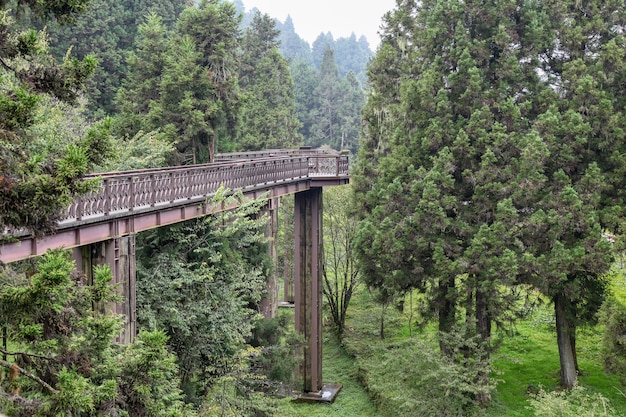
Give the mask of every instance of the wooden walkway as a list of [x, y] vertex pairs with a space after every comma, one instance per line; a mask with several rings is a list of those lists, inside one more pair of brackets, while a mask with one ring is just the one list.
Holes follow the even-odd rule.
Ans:
[[307, 190], [311, 188], [349, 183], [348, 159], [346, 155], [320, 153], [316, 151], [286, 150], [268, 151], [218, 155], [218, 162], [208, 164], [96, 174], [85, 177], [101, 181], [97, 191], [75, 199], [62, 216], [55, 234], [38, 239], [32, 236], [16, 232], [10, 233], [19, 239], [15, 242], [0, 244], [0, 262], [8, 263], [39, 255], [52, 248], [73, 248], [170, 224], [205, 215], [219, 209], [205, 204], [222, 186], [234, 192], [241, 191], [248, 199], [263, 196], [271, 198]]

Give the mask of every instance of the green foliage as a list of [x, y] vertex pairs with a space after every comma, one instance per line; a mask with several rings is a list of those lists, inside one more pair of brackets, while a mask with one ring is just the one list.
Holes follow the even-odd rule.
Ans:
[[238, 19], [231, 4], [227, 2], [203, 1], [198, 7], [188, 8], [181, 14], [173, 31], [169, 32], [160, 17], [152, 14], [140, 26], [134, 52], [129, 55], [129, 74], [117, 96], [117, 106], [121, 113], [115, 122], [115, 130], [121, 136], [133, 137], [140, 131], [155, 132], [160, 143], [175, 145], [175, 153], [168, 159], [169, 164], [200, 163], [212, 161], [218, 141], [224, 141], [222, 151], [232, 145], [236, 130], [239, 101], [239, 89], [237, 81], [237, 48], [239, 44]]
[[242, 41], [242, 62], [239, 77], [242, 92], [241, 119], [238, 145], [241, 150], [254, 150], [294, 148], [300, 145], [302, 141], [298, 131], [300, 124], [296, 117], [294, 87], [287, 61], [278, 51], [277, 31], [274, 22], [267, 16], [257, 12], [250, 27], [246, 31]]
[[117, 92], [116, 99], [117, 110], [120, 114], [116, 117], [115, 130], [120, 136], [133, 135], [138, 131], [146, 126], [146, 116], [150, 107], [150, 103], [159, 99], [160, 95], [160, 79], [163, 73], [164, 59], [164, 54], [168, 47], [167, 40], [169, 33], [160, 16], [150, 13], [138, 27], [138, 32], [134, 45], [134, 49], [129, 53], [127, 58], [128, 70], [120, 88]]
[[[57, 144], [52, 136], [41, 135], [41, 115], [46, 109], [55, 108], [54, 101], [43, 95], [71, 104], [75, 102], [88, 77], [94, 70], [97, 60], [92, 56], [87, 56], [81, 61], [66, 54], [61, 63], [56, 63], [48, 51], [46, 34], [29, 29], [20, 30], [13, 17], [4, 2], [0, 11], [0, 49], [2, 53], [2, 64], [0, 71], [0, 210], [0, 228], [24, 229], [38, 236], [52, 229], [60, 214], [74, 195], [88, 191], [91, 186], [78, 180], [94, 166], [107, 158], [110, 148], [106, 122], [89, 131], [73, 132]], [[84, 10], [86, 2], [19, 2], [18, 6], [28, 4], [33, 7], [32, 12], [42, 18], [72, 19], [76, 13]], [[56, 120], [51, 116], [50, 124]]]
[[102, 172], [121, 171], [138, 169], [157, 168], [166, 166], [169, 159], [174, 152], [174, 145], [167, 141], [158, 131], [146, 132], [140, 130], [131, 138], [116, 139], [115, 149], [117, 154], [98, 169]]
[[347, 311], [353, 294], [357, 286], [360, 272], [357, 262], [354, 246], [357, 228], [357, 219], [350, 215], [348, 206], [351, 189], [347, 187], [338, 187], [324, 190], [324, 227], [325, 232], [323, 282], [323, 293], [326, 300], [326, 305], [330, 310], [333, 326], [337, 335], [340, 339], [344, 330]]
[[94, 272], [94, 281], [91, 287], [83, 284], [84, 277], [76, 273], [68, 251], [48, 251], [38, 261], [33, 275], [29, 276], [6, 269], [0, 272], [0, 319], [6, 330], [8, 338], [17, 351], [2, 351], [13, 359], [13, 363], [0, 360], [0, 367], [19, 366], [21, 376], [14, 380], [0, 379], [0, 403], [16, 415], [49, 417], [64, 415], [103, 416], [192, 416], [194, 412], [184, 407], [177, 377], [178, 371], [174, 356], [167, 351], [166, 336], [162, 333], [142, 333], [132, 345], [122, 347], [111, 342], [121, 329], [121, 317], [101, 313], [93, 306], [102, 306], [119, 301], [115, 286], [111, 285], [111, 272], [109, 266], [98, 266]]
[[[614, 222], [606, 213], [621, 213], [621, 186], [613, 174], [624, 166], [621, 137], [623, 118], [614, 119], [611, 112], [622, 113], [621, 85], [602, 81], [604, 45], [621, 36], [609, 29], [624, 18], [611, 14], [618, 3], [588, 2], [583, 8], [594, 9], [594, 24], [587, 24], [582, 9], [570, 7], [569, 2], [523, 2], [519, 4], [496, 0], [484, 4], [436, 0], [421, 2], [406, 0], [386, 16], [382, 44], [369, 70], [372, 89], [364, 114], [367, 125], [354, 176], [357, 209], [362, 217], [358, 248], [368, 284], [396, 292], [414, 288], [425, 294], [429, 310], [438, 312], [439, 331], [447, 334], [459, 319], [489, 344], [492, 326], [508, 314], [511, 291], [519, 282], [532, 285], [554, 300], [564, 386], [571, 386], [576, 376], [575, 338], [577, 325], [591, 320], [607, 289], [604, 277], [612, 262], [611, 248], [601, 235], [601, 226]], [[591, 42], [600, 33], [612, 33], [598, 42]], [[607, 159], [608, 148], [622, 155]]]
[[255, 323], [249, 344], [253, 347], [260, 348], [260, 353], [254, 357], [251, 366], [255, 374], [267, 377], [256, 384], [253, 379], [251, 386], [260, 385], [263, 391], [272, 394], [280, 393], [286, 389], [293, 387], [295, 375], [294, 371], [298, 365], [296, 357], [296, 348], [301, 347], [302, 343], [299, 336], [295, 332], [292, 325], [293, 315], [280, 310], [277, 316], [271, 319], [259, 318]]
[[602, 307], [600, 314], [600, 321], [604, 326], [602, 345], [602, 357], [604, 362], [605, 372], [623, 375], [626, 371], [626, 307], [620, 302], [613, 298], [609, 298], [605, 302]]
[[[163, 329], [169, 337], [168, 344], [177, 355], [184, 387], [189, 401], [197, 401], [203, 397], [219, 378], [229, 373], [235, 365], [231, 359], [243, 346], [250, 334], [257, 314], [256, 310], [269, 268], [264, 230], [265, 218], [257, 216], [262, 200], [240, 201], [239, 208], [150, 233], [139, 246], [137, 290], [138, 321], [144, 329]], [[219, 193], [215, 200], [206, 202], [212, 206], [231, 206], [242, 195], [226, 197]]]
[[221, 377], [217, 380], [208, 397], [208, 401], [204, 404], [203, 415], [212, 416], [226, 416], [233, 417], [237, 416], [250, 417], [267, 417], [274, 416], [276, 411], [275, 400], [252, 388], [257, 388], [259, 383], [263, 384], [263, 377], [250, 372], [250, 363], [259, 353], [258, 349], [248, 347], [240, 352], [232, 359], [233, 365], [228, 374]]
[[477, 395], [483, 393], [486, 388], [490, 391], [495, 387], [485, 387], [475, 383], [476, 375], [485, 369], [480, 362], [468, 367], [463, 364], [462, 345], [472, 341], [461, 340], [453, 341], [462, 357], [460, 362], [439, 354], [433, 334], [423, 333], [415, 337], [405, 337], [400, 331], [405, 322], [400, 318], [401, 313], [395, 309], [390, 309], [387, 313], [387, 339], [381, 340], [378, 333], [377, 318], [371, 313], [375, 302], [365, 290], [359, 290], [355, 295], [355, 300], [349, 313], [343, 343], [348, 353], [354, 357], [360, 379], [381, 416], [425, 415], [462, 416], [474, 416]]
[[141, 331], [135, 342], [124, 349], [121, 356], [123, 360], [120, 364], [120, 380], [119, 387], [120, 397], [125, 400], [125, 407], [130, 416], [139, 415], [166, 417], [184, 417], [196, 415], [192, 409], [183, 405], [183, 395], [178, 386], [178, 368], [175, 355], [169, 352], [167, 343], [169, 339], [163, 331]]
[[[190, 91], [200, 93], [199, 99], [207, 102], [198, 114], [203, 116], [192, 125], [198, 130], [192, 132], [182, 131], [187, 140], [179, 144], [179, 152], [190, 148], [194, 156], [193, 161], [202, 162], [212, 161], [216, 152], [218, 142], [235, 136], [235, 130], [239, 105], [238, 66], [237, 53], [240, 37], [239, 28], [240, 18], [232, 3], [213, 0], [201, 0], [197, 8], [188, 8], [181, 15], [177, 25], [177, 31], [183, 38], [188, 36], [196, 46], [200, 58], [196, 63], [200, 69], [198, 76], [187, 89], [183, 88], [181, 92]], [[175, 55], [172, 59], [172, 93], [177, 82], [186, 82], [189, 75], [183, 71], [178, 71], [174, 63]], [[178, 98], [174, 93], [170, 98], [164, 97], [163, 101], [166, 106], [173, 104], [168, 101]], [[198, 89], [197, 83], [208, 83], [207, 89]], [[193, 94], [187, 93], [188, 97], [196, 98]], [[205, 28], [212, 28], [209, 33]], [[167, 82], [165, 74], [163, 83]]]
[[400, 345], [380, 346], [375, 354], [376, 359], [369, 363], [367, 379], [368, 388], [379, 395], [375, 398], [375, 403], [382, 414], [386, 415], [443, 416], [469, 416], [474, 405], [473, 397], [479, 393], [475, 389], [483, 389], [475, 384], [474, 379], [476, 375], [463, 366], [440, 355], [432, 347], [432, 343], [412, 340]]
[[530, 407], [534, 411], [534, 415], [538, 417], [577, 417], [581, 416], [598, 417], [610, 417], [617, 416], [608, 400], [599, 393], [590, 393], [583, 387], [576, 385], [569, 391], [559, 391], [547, 392], [542, 389], [533, 398], [529, 399]]
[[358, 139], [360, 132], [360, 111], [364, 101], [362, 89], [353, 72], [348, 73], [346, 78], [341, 77], [335, 59], [335, 51], [329, 46], [324, 52], [313, 95], [315, 104], [309, 110], [312, 123], [310, 129], [310, 134], [306, 143], [315, 147], [327, 145], [334, 149], [349, 149], [356, 152], [358, 146]]
[[70, 48], [79, 58], [94, 53], [100, 63], [88, 85], [86, 93], [91, 113], [97, 117], [114, 113], [114, 101], [116, 93], [128, 71], [127, 54], [131, 49], [136, 38], [139, 24], [146, 14], [150, 13], [160, 15], [165, 25], [170, 27], [185, 7], [190, 6], [191, 2], [166, 0], [158, 1], [120, 1], [113, 3], [100, 0], [91, 0], [89, 8], [70, 25], [64, 25], [57, 22], [46, 22], [50, 36], [51, 49], [56, 57], [63, 57]]

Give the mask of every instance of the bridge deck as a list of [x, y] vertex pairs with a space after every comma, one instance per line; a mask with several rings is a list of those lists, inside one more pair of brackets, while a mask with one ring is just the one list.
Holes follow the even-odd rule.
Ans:
[[0, 245], [0, 262], [8, 263], [42, 254], [48, 249], [61, 247], [72, 248], [154, 228], [205, 215], [226, 208], [209, 206], [206, 202], [222, 187], [235, 191], [242, 191], [245, 197], [256, 198], [264, 195], [269, 198], [302, 191], [310, 188], [345, 184], [349, 182], [348, 157], [344, 155], [333, 155], [313, 153], [294, 155], [289, 151], [271, 151], [260, 153], [238, 154], [223, 158], [220, 162], [200, 165], [97, 174], [86, 177], [100, 181], [98, 190], [74, 200], [62, 216], [56, 234], [37, 239], [32, 236], [15, 234], [19, 241]]

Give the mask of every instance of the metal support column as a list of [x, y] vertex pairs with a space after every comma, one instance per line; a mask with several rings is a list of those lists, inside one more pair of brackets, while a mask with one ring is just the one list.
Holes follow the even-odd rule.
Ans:
[[109, 265], [113, 276], [112, 285], [118, 285], [118, 293], [123, 301], [112, 305], [97, 305], [93, 307], [103, 313], [108, 311], [113, 314], [123, 314], [125, 321], [123, 331], [115, 340], [121, 343], [128, 344], [132, 342], [136, 335], [136, 269], [135, 246], [135, 235], [129, 235], [87, 245], [73, 249], [73, 257], [76, 263], [76, 270], [84, 272], [86, 285], [92, 285], [94, 276], [94, 266], [105, 264]]
[[268, 214], [268, 222], [266, 230], [266, 234], [269, 242], [269, 256], [273, 266], [267, 279], [266, 286], [266, 292], [261, 302], [261, 313], [267, 318], [272, 318], [276, 316], [278, 305], [278, 281], [276, 267], [278, 263], [277, 243], [278, 233], [278, 211], [280, 198], [277, 197], [269, 199], [267, 204], [263, 210], [263, 214]]
[[106, 262], [111, 268], [113, 275], [113, 285], [118, 285], [118, 292], [123, 302], [111, 306], [111, 311], [116, 314], [122, 314], [125, 319], [124, 327], [122, 332], [119, 337], [119, 343], [130, 344], [136, 336], [136, 268], [135, 245], [135, 234], [128, 235], [105, 241], [105, 256]]
[[304, 361], [300, 370], [300, 375], [303, 379], [303, 392], [319, 392], [322, 388], [322, 288], [321, 284], [323, 255], [322, 228], [322, 188], [313, 188], [306, 191], [295, 194], [295, 229], [294, 233], [295, 241], [294, 269], [295, 283], [295, 325], [296, 331], [304, 335], [305, 340], [304, 349]]

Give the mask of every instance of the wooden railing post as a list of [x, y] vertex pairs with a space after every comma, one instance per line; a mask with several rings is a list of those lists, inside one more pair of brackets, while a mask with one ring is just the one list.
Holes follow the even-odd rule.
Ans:
[[135, 190], [134, 179], [135, 177], [131, 175], [128, 179], [129, 181], [129, 211], [133, 211], [134, 210], [135, 202]]
[[150, 203], [150, 206], [153, 207], [156, 205], [156, 181], [155, 176], [154, 174], [150, 174], [149, 179], [150, 184], [149, 185], [149, 189], [150, 195], [149, 199]]
[[109, 214], [111, 209], [111, 204], [110, 187], [110, 183], [109, 179], [104, 179], [103, 181], [104, 197], [104, 205], [103, 209], [104, 213], [105, 216]]

